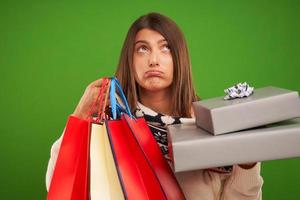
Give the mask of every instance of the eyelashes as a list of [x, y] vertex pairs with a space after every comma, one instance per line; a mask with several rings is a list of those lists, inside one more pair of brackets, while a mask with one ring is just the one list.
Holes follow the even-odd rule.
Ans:
[[[136, 49], [136, 52], [141, 53], [145, 53], [151, 50], [152, 49], [150, 49], [145, 45], [140, 45], [142, 46], [138, 46]], [[159, 48], [164, 52], [170, 52], [171, 50], [170, 46], [167, 44], [163, 45]]]
[[144, 45], [141, 46], [136, 49], [137, 52], [145, 52], [149, 49]]
[[167, 51], [171, 51], [171, 49], [169, 45], [165, 45], [162, 47], [166, 48]]

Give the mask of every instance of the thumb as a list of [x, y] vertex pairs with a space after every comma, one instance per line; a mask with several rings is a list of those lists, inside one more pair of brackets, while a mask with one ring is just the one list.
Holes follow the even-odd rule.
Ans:
[[101, 87], [103, 80], [103, 78], [99, 78], [101, 79], [98, 79], [94, 81], [90, 84], [92, 88], [93, 87]]

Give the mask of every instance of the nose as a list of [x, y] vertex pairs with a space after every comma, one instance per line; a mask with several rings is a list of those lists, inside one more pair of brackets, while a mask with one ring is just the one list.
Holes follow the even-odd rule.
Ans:
[[150, 55], [149, 60], [149, 66], [152, 67], [159, 66], [159, 64], [158, 57], [159, 57], [156, 52], [152, 52]]

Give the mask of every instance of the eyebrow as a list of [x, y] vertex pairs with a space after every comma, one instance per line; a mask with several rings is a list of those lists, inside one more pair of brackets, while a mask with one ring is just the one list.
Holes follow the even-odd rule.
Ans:
[[[148, 44], [150, 43], [145, 40], [139, 40], [135, 42], [135, 45], [139, 43], [144, 43]], [[164, 39], [162, 39], [157, 42], [159, 43], [165, 42], [168, 40]]]

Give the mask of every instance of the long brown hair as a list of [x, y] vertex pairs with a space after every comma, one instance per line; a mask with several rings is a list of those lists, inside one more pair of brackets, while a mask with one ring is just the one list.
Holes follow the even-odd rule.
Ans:
[[158, 32], [166, 39], [171, 50], [174, 68], [173, 81], [171, 86], [173, 103], [172, 106], [173, 115], [183, 117], [191, 117], [191, 108], [192, 102], [198, 99], [195, 92], [192, 81], [190, 60], [187, 45], [183, 33], [176, 24], [176, 23], [169, 18], [158, 13], [149, 13], [138, 18], [131, 26], [128, 32], [122, 48], [116, 75], [122, 86], [130, 107], [130, 108], [135, 109], [137, 105], [137, 101], [139, 100], [138, 93], [137, 84], [135, 81], [132, 67], [133, 63], [134, 45], [137, 33], [142, 29], [147, 28]]

